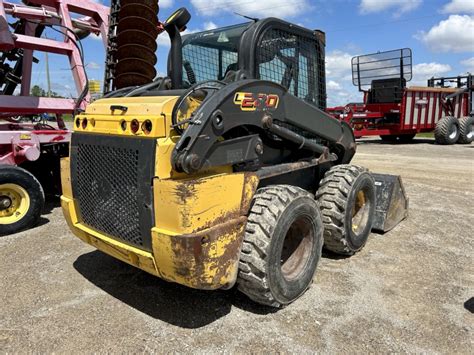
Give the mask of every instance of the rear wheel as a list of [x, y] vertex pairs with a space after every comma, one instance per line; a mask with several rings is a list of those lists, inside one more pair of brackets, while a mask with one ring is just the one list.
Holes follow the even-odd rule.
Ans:
[[336, 253], [346, 255], [351, 255], [363, 248], [367, 241], [372, 228], [375, 211], [375, 181], [371, 174], [365, 169], [360, 167], [349, 165], [339, 165], [328, 171], [320, 184], [320, 187], [316, 195], [322, 212], [324, 228], [324, 242], [325, 248]]
[[469, 144], [473, 142], [474, 140], [474, 117], [464, 117], [460, 119], [459, 118], [460, 136], [458, 142], [460, 144]]
[[457, 118], [453, 117], [445, 117], [438, 121], [435, 130], [435, 134], [434, 132], [436, 142], [441, 145], [450, 145], [455, 144], [458, 140], [460, 136], [459, 122]]
[[311, 283], [318, 263], [320, 259], [323, 245], [323, 228], [320, 212], [313, 195], [299, 188], [285, 185], [278, 185], [258, 190], [256, 195], [248, 219], [241, 255], [238, 280], [238, 289], [255, 302], [274, 307], [281, 307], [294, 301], [304, 293]]
[[0, 235], [6, 235], [15, 233], [25, 229], [30, 228], [37, 224], [44, 206], [45, 199], [43, 190], [41, 185], [35, 177], [30, 173], [22, 168], [11, 166], [0, 166]]

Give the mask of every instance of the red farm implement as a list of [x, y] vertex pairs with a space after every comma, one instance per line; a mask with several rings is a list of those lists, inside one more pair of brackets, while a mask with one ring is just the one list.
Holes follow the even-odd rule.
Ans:
[[[396, 50], [354, 57], [352, 61], [353, 84], [364, 94], [364, 104], [349, 104], [344, 107], [329, 108], [328, 112], [338, 119], [348, 122], [352, 127], [357, 138], [368, 136], [380, 136], [384, 141], [397, 142], [410, 142], [417, 133], [434, 131], [437, 144], [452, 144], [457, 143], [470, 144], [473, 140], [473, 100], [474, 81], [471, 75], [463, 77], [430, 79], [428, 87], [407, 87], [407, 83], [412, 79], [412, 53], [410, 49]], [[454, 83], [455, 87], [448, 86]]]
[[[44, 190], [53, 192], [59, 185], [59, 159], [67, 154], [71, 134], [64, 123], [62, 116], [85, 108], [89, 100], [87, 75], [84, 69], [84, 60], [80, 40], [93, 33], [102, 35], [105, 46], [107, 42], [109, 8], [90, 0], [25, 0], [21, 5], [0, 0], [0, 175], [0, 235], [10, 234], [35, 225], [39, 220], [44, 204]], [[57, 54], [68, 57], [78, 95], [78, 100], [46, 97], [34, 97], [30, 95], [33, 63], [39, 62], [34, 56], [35, 51]], [[59, 32], [61, 40], [44, 39], [44, 32], [50, 29]]]

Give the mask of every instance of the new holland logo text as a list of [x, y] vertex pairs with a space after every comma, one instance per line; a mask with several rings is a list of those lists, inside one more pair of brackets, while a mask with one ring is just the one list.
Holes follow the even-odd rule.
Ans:
[[234, 99], [234, 103], [240, 107], [242, 111], [261, 111], [274, 110], [278, 108], [279, 102], [279, 96], [274, 94], [257, 94], [242, 92], [236, 92]]

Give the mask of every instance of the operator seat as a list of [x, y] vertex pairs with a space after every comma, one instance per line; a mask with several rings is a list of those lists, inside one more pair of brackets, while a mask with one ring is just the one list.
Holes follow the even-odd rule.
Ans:
[[229, 83], [235, 81], [237, 72], [239, 68], [238, 63], [233, 63], [229, 65], [228, 66], [224, 75], [223, 80], [224, 82]]

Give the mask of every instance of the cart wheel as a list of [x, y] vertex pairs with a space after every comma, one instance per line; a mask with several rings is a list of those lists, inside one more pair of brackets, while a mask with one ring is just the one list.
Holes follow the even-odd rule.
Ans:
[[275, 185], [259, 190], [255, 196], [248, 220], [246, 228], [239, 266], [238, 289], [255, 302], [274, 307], [282, 307], [294, 301], [304, 293], [311, 284], [318, 263], [321, 257], [323, 242], [323, 229], [320, 211], [314, 199], [313, 195], [297, 187], [282, 185]]
[[474, 117], [464, 117], [460, 119], [459, 118], [460, 132], [460, 137], [458, 141], [459, 144], [469, 144], [473, 142], [474, 140]]
[[444, 117], [437, 123], [435, 131], [435, 139], [437, 144], [444, 145], [450, 145], [455, 144], [458, 140], [460, 136], [460, 131], [459, 122], [457, 118], [453, 117]]
[[322, 212], [324, 228], [324, 238], [325, 248], [333, 252], [344, 255], [352, 255], [363, 248], [367, 241], [372, 228], [375, 212], [375, 182], [373, 177], [366, 169], [351, 165], [340, 165], [334, 167], [326, 173], [324, 179], [320, 182], [320, 187], [316, 194]]
[[11, 234], [30, 228], [37, 224], [44, 206], [45, 199], [42, 187], [38, 180], [29, 172], [21, 168], [13, 166], [0, 166], [0, 236]]

